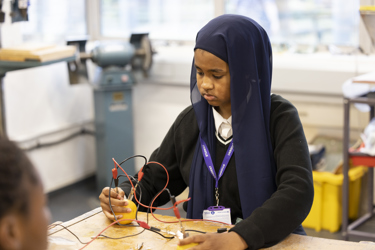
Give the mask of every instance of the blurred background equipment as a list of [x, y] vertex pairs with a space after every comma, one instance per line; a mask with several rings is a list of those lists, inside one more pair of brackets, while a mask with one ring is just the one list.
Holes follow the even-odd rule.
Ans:
[[360, 8], [360, 12], [361, 18], [371, 39], [373, 47], [373, 51], [375, 47], [375, 6], [363, 6]]
[[[150, 41], [147, 34], [132, 34], [130, 42], [118, 41], [112, 41], [98, 42], [97, 46], [88, 55], [85, 51], [85, 40], [68, 41], [68, 44], [77, 46], [79, 52], [77, 58], [74, 62], [68, 62], [69, 76], [72, 83], [82, 82], [82, 78], [87, 77], [87, 71], [86, 60], [90, 59], [94, 63], [98, 66], [95, 73], [95, 77], [92, 83], [94, 91], [96, 142], [97, 171], [96, 175], [97, 179], [97, 187], [99, 191], [110, 184], [111, 178], [111, 171], [113, 164], [112, 158], [119, 162], [129, 157], [134, 155], [132, 88], [135, 82], [134, 73], [140, 70], [146, 78], [148, 75], [148, 71], [152, 64], [152, 50]], [[134, 175], [135, 171], [134, 161], [128, 161], [125, 166], [122, 166], [128, 174]]]
[[5, 12], [2, 11], [3, 1], [4, 0], [0, 0], [0, 23], [3, 23], [5, 20]]
[[10, 14], [12, 19], [12, 23], [22, 21], [28, 21], [28, 12], [29, 0], [12, 0], [11, 3], [11, 12]]

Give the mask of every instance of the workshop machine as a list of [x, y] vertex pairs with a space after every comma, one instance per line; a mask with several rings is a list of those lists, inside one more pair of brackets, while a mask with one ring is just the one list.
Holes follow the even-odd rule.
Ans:
[[[80, 40], [69, 40], [66, 45], [75, 45], [76, 49], [72, 51], [72, 46], [65, 46], [64, 56], [59, 56], [50, 60], [45, 61], [40, 58], [31, 60], [27, 58], [23, 61], [13, 61], [5, 57], [5, 50], [0, 60], [0, 135], [7, 137], [3, 92], [3, 79], [7, 72], [22, 69], [42, 66], [63, 61], [68, 62], [69, 76], [71, 83], [82, 83], [88, 81], [86, 61], [90, 60], [98, 66], [92, 83], [94, 95], [96, 139], [97, 181], [99, 190], [110, 184], [113, 163], [112, 157], [119, 161], [134, 155], [132, 88], [135, 82], [134, 72], [141, 70], [146, 78], [152, 63], [152, 49], [148, 34], [132, 34], [129, 42], [123, 41], [109, 41], [99, 42], [90, 53], [86, 53], [86, 45], [87, 37]], [[11, 22], [28, 21], [29, 0], [11, 0]], [[133, 175], [135, 171], [134, 162], [128, 161], [124, 167], [128, 173]], [[2, 9], [4, 1], [0, 0], [0, 25], [4, 22], [6, 16]], [[28, 56], [32, 52], [26, 51]]]
[[[95, 74], [95, 78], [92, 83], [94, 94], [96, 141], [97, 173], [97, 187], [99, 191], [104, 187], [109, 186], [112, 177], [111, 170], [114, 164], [112, 158], [121, 161], [126, 158], [134, 155], [134, 141], [132, 93], [132, 88], [135, 82], [134, 71], [142, 70], [144, 76], [147, 76], [152, 63], [152, 50], [150, 41], [147, 34], [133, 34], [130, 39], [130, 42], [118, 41], [111, 41], [101, 42], [92, 50], [90, 54], [85, 53], [85, 40], [68, 41], [69, 46], [75, 44], [80, 52], [75, 61], [68, 63], [69, 72], [71, 83], [75, 81], [82, 81], [82, 75], [87, 75], [86, 64], [86, 60], [90, 59], [98, 66]], [[135, 171], [134, 161], [128, 161], [123, 167], [128, 174], [134, 175]]]

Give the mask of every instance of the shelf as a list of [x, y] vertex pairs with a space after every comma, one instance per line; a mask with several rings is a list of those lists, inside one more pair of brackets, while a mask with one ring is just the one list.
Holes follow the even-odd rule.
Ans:
[[348, 99], [350, 98], [345, 98], [344, 101], [347, 101], [349, 103], [360, 103], [364, 104], [375, 105], [375, 98], [361, 97], [357, 97], [359, 98], [354, 98]]
[[[37, 61], [10, 61], [0, 60], [0, 88], [3, 88], [4, 81], [3, 80], [7, 72], [37, 67], [43, 66], [55, 63], [63, 62], [67, 62], [76, 60], [76, 55], [75, 55], [67, 57], [61, 58], [60, 58], [56, 60], [44, 61], [45, 62]], [[6, 123], [5, 118], [6, 120], [4, 109], [5, 111], [4, 104], [4, 95], [3, 91], [0, 91], [0, 135], [4, 137], [7, 137]]]
[[[373, 207], [374, 195], [374, 175], [375, 157], [359, 152], [348, 150], [350, 134], [350, 124], [349, 120], [350, 116], [350, 104], [359, 103], [369, 104], [371, 107], [371, 111], [369, 112], [370, 120], [374, 117], [375, 98], [367, 97], [362, 97], [358, 98], [344, 98], [344, 118], [343, 153], [344, 157], [343, 162], [343, 171], [344, 179], [342, 189], [342, 234], [347, 241], [349, 236], [358, 236], [375, 239], [375, 234], [371, 234], [355, 229], [374, 215]], [[349, 178], [348, 174], [349, 168], [349, 160], [351, 160], [353, 165], [360, 165], [370, 167], [368, 168], [367, 185], [367, 194], [362, 196], [367, 200], [366, 213], [355, 221], [349, 224], [348, 216], [349, 198]]]
[[356, 152], [351, 152], [349, 153], [349, 157], [352, 161], [352, 163], [354, 166], [363, 165], [361, 166], [374, 167], [375, 165], [375, 157], [367, 154]]
[[26, 61], [22, 62], [14, 61], [4, 61], [0, 60], [0, 77], [5, 75], [7, 72], [12, 71], [30, 68], [36, 67], [43, 66], [55, 63], [67, 61], [72, 61], [76, 60], [76, 56], [72, 56], [70, 57], [62, 58], [57, 60], [45, 61], [46, 62], [34, 61]]

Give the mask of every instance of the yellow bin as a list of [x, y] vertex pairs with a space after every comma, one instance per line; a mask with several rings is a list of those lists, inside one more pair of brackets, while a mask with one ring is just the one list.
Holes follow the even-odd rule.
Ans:
[[[342, 222], [342, 194], [343, 174], [336, 175], [329, 172], [321, 172], [313, 171], [314, 189], [315, 193], [312, 207], [310, 213], [302, 224], [305, 228], [311, 228], [318, 232], [323, 229], [332, 232], [338, 231]], [[358, 216], [362, 177], [367, 170], [367, 167], [358, 166], [360, 167], [351, 168], [348, 173], [349, 177], [349, 219], [356, 219]]]

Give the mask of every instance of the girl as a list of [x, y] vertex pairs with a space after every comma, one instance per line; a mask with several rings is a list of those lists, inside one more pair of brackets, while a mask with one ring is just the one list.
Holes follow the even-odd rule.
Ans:
[[[272, 246], [293, 232], [305, 234], [301, 224], [310, 211], [313, 199], [313, 186], [310, 157], [302, 126], [297, 111], [292, 104], [280, 96], [271, 94], [272, 54], [270, 43], [266, 32], [252, 19], [237, 15], [223, 15], [212, 20], [197, 33], [190, 85], [192, 106], [185, 109], [177, 118], [158, 149], [153, 152], [149, 160], [160, 162], [168, 169], [170, 177], [169, 190], [176, 196], [188, 186], [190, 200], [187, 207], [187, 218], [202, 218], [202, 214], [208, 207], [218, 205], [230, 208], [233, 227], [229, 233], [196, 235], [180, 241], [181, 245], [196, 242], [201, 244], [191, 249], [255, 249]], [[165, 184], [165, 173], [159, 166], [149, 166], [144, 172], [142, 183], [142, 202], [146, 205]], [[100, 195], [101, 205], [108, 218], [113, 219], [108, 204], [108, 187]], [[128, 202], [120, 198], [123, 194], [118, 195], [113, 191], [113, 205], [124, 206]], [[162, 205], [170, 199], [164, 191], [156, 205]], [[129, 183], [123, 183], [122, 188], [127, 194], [130, 189]], [[127, 212], [118, 207], [114, 206], [115, 212]]]

